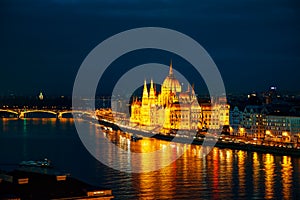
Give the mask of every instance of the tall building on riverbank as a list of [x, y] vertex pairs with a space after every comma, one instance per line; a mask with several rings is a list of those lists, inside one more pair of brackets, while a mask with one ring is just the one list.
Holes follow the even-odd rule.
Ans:
[[[150, 83], [150, 88], [148, 91], [147, 83], [145, 80], [141, 101], [136, 98], [135, 97], [131, 105], [131, 114], [130, 121], [131, 125], [141, 125], [148, 129], [168, 129], [195, 130], [207, 128], [212, 129], [221, 129], [223, 125], [229, 125], [229, 105], [224, 102], [221, 104], [214, 104], [214, 106], [210, 103], [203, 106], [199, 105], [196, 95], [193, 89], [189, 85], [186, 91], [183, 92], [180, 82], [176, 78], [173, 72], [172, 62], [171, 62], [168, 75], [162, 83], [160, 93], [157, 92], [152, 80]], [[222, 99], [218, 99], [217, 102], [222, 101]]]

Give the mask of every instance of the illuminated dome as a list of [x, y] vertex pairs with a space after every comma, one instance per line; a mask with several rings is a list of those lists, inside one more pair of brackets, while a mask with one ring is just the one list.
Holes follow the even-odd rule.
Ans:
[[177, 93], [181, 92], [181, 86], [179, 82], [175, 77], [173, 73], [172, 64], [172, 63], [171, 61], [170, 67], [169, 74], [164, 81], [162, 85], [162, 91], [165, 92], [169, 91], [173, 92], [177, 92]]

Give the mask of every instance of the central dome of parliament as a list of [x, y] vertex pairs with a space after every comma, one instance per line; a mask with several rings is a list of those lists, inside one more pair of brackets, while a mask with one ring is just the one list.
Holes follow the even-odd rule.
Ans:
[[162, 92], [169, 92], [180, 93], [181, 91], [181, 85], [177, 79], [175, 77], [173, 73], [172, 64], [172, 63], [171, 61], [169, 72], [169, 74], [165, 79], [163, 83], [161, 88], [162, 90]]

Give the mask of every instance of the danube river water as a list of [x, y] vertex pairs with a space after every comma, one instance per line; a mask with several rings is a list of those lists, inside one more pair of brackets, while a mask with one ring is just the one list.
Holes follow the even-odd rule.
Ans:
[[[31, 160], [47, 158], [51, 160], [56, 169], [70, 173], [72, 176], [95, 185], [111, 188], [116, 199], [264, 199], [300, 199], [300, 158], [235, 150], [214, 148], [205, 158], [201, 158], [200, 153], [201, 146], [179, 144], [186, 151], [183, 155], [169, 166], [153, 172], [143, 173], [127, 173], [114, 170], [102, 164], [89, 154], [80, 140], [74, 125], [73, 119], [0, 119], [0, 169], [9, 170], [16, 168], [18, 163], [23, 160]], [[82, 121], [88, 127], [87, 132], [98, 135], [99, 140], [106, 135], [118, 145], [126, 147], [136, 151], [150, 151], [158, 147], [169, 145], [170, 142], [147, 138], [134, 142], [127, 140], [120, 134], [105, 134], [101, 132], [98, 125]], [[142, 160], [142, 164], [146, 165], [152, 160]]]

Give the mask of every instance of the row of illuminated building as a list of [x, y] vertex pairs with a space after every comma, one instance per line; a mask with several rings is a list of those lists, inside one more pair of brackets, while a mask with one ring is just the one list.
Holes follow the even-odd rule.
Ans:
[[244, 110], [240, 110], [236, 106], [230, 113], [230, 123], [231, 129], [230, 131], [232, 135], [244, 137], [249, 137], [266, 140], [282, 142], [300, 142], [300, 116], [292, 116], [286, 113], [283, 113], [279, 111], [271, 112], [267, 107], [261, 106], [245, 106]]

